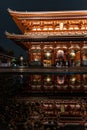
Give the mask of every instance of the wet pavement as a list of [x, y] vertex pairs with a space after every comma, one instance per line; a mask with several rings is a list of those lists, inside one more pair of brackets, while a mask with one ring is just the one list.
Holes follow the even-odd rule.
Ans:
[[63, 73], [61, 74], [65, 73], [69, 73], [67, 74], [72, 73], [87, 73], [87, 67], [71, 67], [67, 68], [65, 67], [61, 68], [51, 67], [48, 68], [47, 66], [47, 68], [43, 67], [23, 67], [25, 66], [21, 67], [9, 68], [0, 68], [0, 73], [39, 73], [37, 74], [42, 73], [40, 74], [44, 73], [43, 74], [45, 73], [54, 74], [52, 73], [56, 74], [60, 74]]

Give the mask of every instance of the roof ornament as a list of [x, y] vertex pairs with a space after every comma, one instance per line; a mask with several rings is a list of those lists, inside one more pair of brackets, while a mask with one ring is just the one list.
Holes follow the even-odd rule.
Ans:
[[13, 10], [9, 8], [6, 10], [10, 13], [16, 13], [18, 11], [14, 10]]
[[10, 33], [6, 31], [5, 30], [5, 35], [9, 35]]
[[16, 36], [18, 35], [14, 33], [10, 33], [7, 31], [5, 31], [5, 35], [8, 36]]
[[8, 12], [12, 12], [12, 11], [9, 7], [7, 10]]

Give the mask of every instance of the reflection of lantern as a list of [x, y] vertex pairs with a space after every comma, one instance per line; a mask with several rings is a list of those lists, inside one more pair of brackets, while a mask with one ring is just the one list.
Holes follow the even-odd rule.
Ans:
[[76, 105], [72, 104], [70, 106], [73, 110], [75, 106]]
[[78, 104], [76, 104], [76, 108], [79, 109], [80, 109], [80, 105]]
[[71, 83], [74, 84], [76, 80], [76, 77], [71, 77], [70, 80]]
[[32, 77], [32, 81], [35, 82], [41, 82], [41, 75], [33, 75]]
[[51, 81], [51, 77], [49, 76], [46, 77], [46, 82], [50, 82]]
[[70, 86], [73, 90], [76, 86], [75, 81], [76, 83], [76, 77], [72, 76], [70, 79]]
[[61, 85], [62, 84], [64, 84], [64, 76], [58, 76], [57, 79], [57, 83]]

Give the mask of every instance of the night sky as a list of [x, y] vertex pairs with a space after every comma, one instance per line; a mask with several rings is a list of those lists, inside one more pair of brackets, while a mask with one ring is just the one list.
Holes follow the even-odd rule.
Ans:
[[22, 54], [25, 56], [23, 57], [27, 57], [27, 56], [24, 50], [22, 49], [14, 43], [8, 39], [7, 40], [5, 34], [4, 36], [5, 31], [7, 31], [11, 33], [19, 33], [19, 29], [17, 27], [15, 23], [12, 19], [7, 10], [9, 8], [13, 10], [20, 11], [55, 11], [72, 10], [87, 10], [87, 0], [0, 0], [0, 45], [4, 47], [7, 50], [11, 49], [14, 50], [15, 54], [15, 56], [20, 56]]

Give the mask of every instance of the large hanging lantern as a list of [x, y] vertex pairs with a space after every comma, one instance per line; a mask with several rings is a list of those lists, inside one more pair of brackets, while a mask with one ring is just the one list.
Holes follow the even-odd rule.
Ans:
[[57, 57], [59, 58], [63, 58], [64, 56], [64, 51], [62, 50], [58, 50], [57, 53]]
[[74, 50], [73, 49], [70, 53], [70, 58], [73, 59], [74, 59], [76, 55]]
[[47, 59], [50, 59], [51, 57], [51, 53], [50, 52], [46, 52], [45, 55]]

